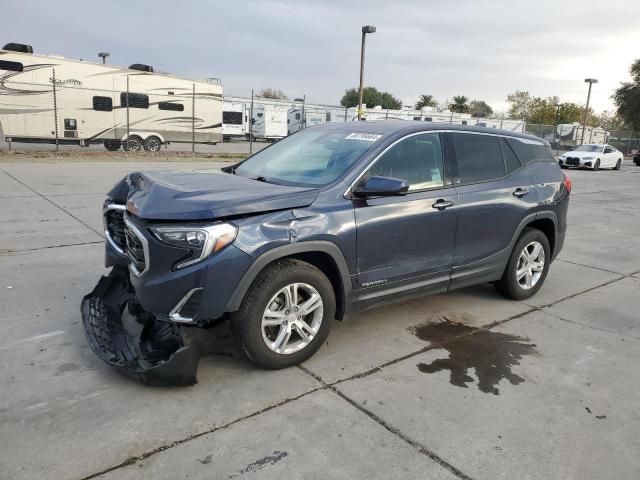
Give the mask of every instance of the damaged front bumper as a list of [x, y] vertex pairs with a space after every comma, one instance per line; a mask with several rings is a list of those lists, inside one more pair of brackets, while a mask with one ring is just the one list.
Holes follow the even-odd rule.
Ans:
[[84, 297], [81, 306], [83, 327], [86, 338], [91, 348], [101, 359], [124, 375], [148, 385], [192, 385], [196, 383], [196, 371], [200, 356], [205, 349], [202, 336], [202, 329], [177, 325], [173, 323], [159, 320], [153, 315], [143, 310], [137, 300], [135, 292], [130, 283], [128, 270], [121, 267], [114, 267], [108, 276], [102, 277], [92, 292]]

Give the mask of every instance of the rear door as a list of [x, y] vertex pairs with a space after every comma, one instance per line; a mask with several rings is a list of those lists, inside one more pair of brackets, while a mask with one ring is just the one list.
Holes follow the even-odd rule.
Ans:
[[505, 139], [495, 135], [466, 132], [455, 132], [448, 134], [454, 156], [457, 176], [454, 182], [458, 195], [458, 221], [451, 284], [456, 287], [497, 279], [501, 275], [510, 252], [510, 244], [520, 224], [527, 215], [535, 211], [537, 201], [531, 178]]
[[382, 197], [353, 200], [357, 230], [357, 287], [368, 289], [359, 297], [362, 301], [414, 289], [445, 290], [448, 285], [453, 256], [457, 212], [456, 208], [457, 196], [445, 167], [440, 133], [420, 133], [407, 136], [393, 145], [379, 157], [362, 178], [361, 183], [371, 176], [383, 176], [404, 179], [410, 184], [410, 191], [404, 196]]

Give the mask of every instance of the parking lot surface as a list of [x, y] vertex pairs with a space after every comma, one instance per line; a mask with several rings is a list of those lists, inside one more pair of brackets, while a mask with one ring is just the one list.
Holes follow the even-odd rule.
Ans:
[[144, 162], [34, 163], [27, 158], [0, 162], [0, 318], [3, 328], [0, 349], [0, 478], [15, 479], [339, 478], [518, 479], [634, 479], [640, 477], [640, 231], [640, 169], [627, 160], [621, 171], [568, 171], [573, 183], [566, 244], [538, 295], [522, 303], [500, 298], [489, 284], [383, 307], [335, 323], [328, 341], [314, 357], [299, 367], [278, 371], [257, 370], [226, 341], [200, 362], [197, 386], [182, 388], [149, 388], [119, 376], [91, 352], [82, 334], [79, 305], [103, 272], [103, 241], [100, 211], [105, 192], [128, 171], [143, 169], [214, 169], [222, 163], [196, 161], [189, 163]]

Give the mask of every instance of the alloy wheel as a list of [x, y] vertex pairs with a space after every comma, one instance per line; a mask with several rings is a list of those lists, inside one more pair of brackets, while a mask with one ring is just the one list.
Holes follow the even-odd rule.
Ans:
[[533, 288], [539, 281], [544, 271], [545, 265], [545, 252], [541, 243], [534, 241], [525, 246], [518, 259], [516, 274], [516, 279], [520, 287], [526, 290]]
[[261, 327], [263, 342], [274, 352], [280, 354], [290, 354], [300, 351], [310, 344], [319, 331], [323, 317], [323, 301], [318, 291], [311, 285], [304, 283], [292, 283], [279, 290], [268, 303], [263, 314]]

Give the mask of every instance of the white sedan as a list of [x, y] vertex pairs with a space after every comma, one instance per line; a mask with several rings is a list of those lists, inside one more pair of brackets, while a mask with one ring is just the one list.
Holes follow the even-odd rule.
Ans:
[[558, 162], [561, 168], [588, 168], [596, 171], [602, 168], [611, 168], [615, 170], [619, 170], [622, 164], [623, 158], [623, 154], [613, 146], [604, 144], [584, 144], [579, 146], [574, 150], [565, 153], [559, 157]]

